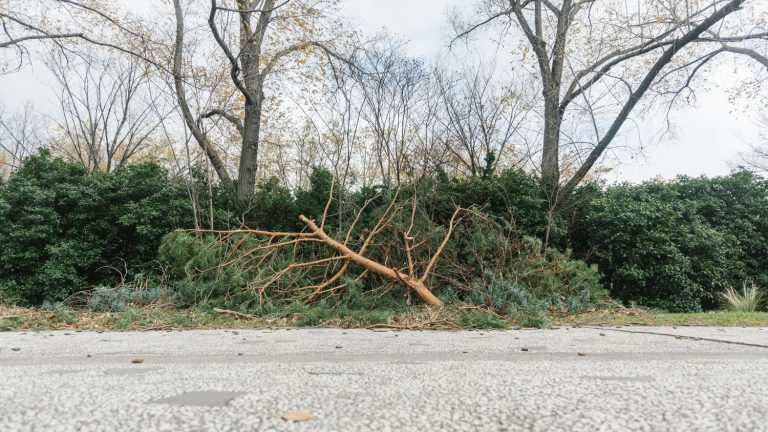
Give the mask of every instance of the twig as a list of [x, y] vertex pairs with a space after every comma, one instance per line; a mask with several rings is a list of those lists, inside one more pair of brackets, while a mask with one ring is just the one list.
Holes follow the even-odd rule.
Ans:
[[253, 315], [248, 314], [235, 311], [227, 310], [226, 309], [214, 308], [214, 312], [220, 313], [222, 314], [234, 316], [240, 318], [251, 320], [258, 320], [259, 318]]

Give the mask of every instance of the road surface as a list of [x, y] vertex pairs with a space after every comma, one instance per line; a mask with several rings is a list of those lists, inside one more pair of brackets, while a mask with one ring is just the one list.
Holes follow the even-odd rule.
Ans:
[[[564, 328], [544, 330], [429, 332], [315, 329], [110, 333], [59, 331], [0, 333], [0, 432], [33, 431], [383, 431], [768, 431], [768, 328], [623, 328]], [[297, 414], [311, 419], [300, 423], [282, 419]]]

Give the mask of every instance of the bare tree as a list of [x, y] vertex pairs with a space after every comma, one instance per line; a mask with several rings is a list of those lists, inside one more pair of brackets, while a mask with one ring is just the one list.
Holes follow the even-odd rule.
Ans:
[[459, 172], [473, 176], [494, 172], [499, 165], [507, 167], [519, 164], [521, 159], [515, 152], [513, 139], [518, 135], [518, 130], [529, 113], [529, 108], [517, 92], [508, 86], [500, 86], [491, 71], [480, 68], [468, 68], [457, 76], [453, 77], [438, 73], [437, 83], [439, 87], [444, 109], [441, 119], [448, 134], [447, 148], [460, 167]]
[[422, 113], [421, 108], [425, 101], [425, 92], [430, 83], [430, 73], [421, 60], [408, 57], [404, 51], [402, 43], [384, 36], [358, 52], [355, 63], [359, 69], [354, 74], [362, 94], [363, 108], [361, 114], [371, 135], [374, 154], [382, 182], [386, 185], [399, 185], [403, 179], [413, 176], [414, 164], [410, 158], [414, 150], [413, 146], [418, 138], [418, 116]]
[[2, 177], [16, 170], [21, 164], [24, 158], [30, 155], [44, 143], [43, 135], [44, 131], [42, 118], [34, 110], [32, 104], [27, 103], [22, 111], [6, 116], [4, 112], [0, 109], [0, 161], [3, 167], [0, 171]]
[[93, 53], [66, 53], [60, 50], [52, 53], [47, 63], [57, 83], [56, 94], [60, 108], [60, 119], [57, 124], [60, 133], [55, 143], [56, 148], [92, 171], [110, 172], [131, 162], [139, 156], [148, 157], [141, 153], [153, 142], [155, 133], [168, 115], [160, 114], [156, 110], [160, 99], [149, 90], [150, 72], [147, 65], [132, 57], [124, 58], [109, 54]]
[[29, 44], [36, 42], [50, 42], [63, 49], [79, 43], [85, 43], [92, 47], [105, 47], [139, 59], [164, 70], [165, 65], [153, 61], [150, 52], [159, 46], [150, 40], [151, 31], [145, 27], [141, 20], [133, 20], [130, 15], [115, 2], [108, 2], [89, 0], [37, 0], [33, 2], [26, 0], [6, 0], [0, 3], [0, 50], [15, 50], [17, 59], [16, 66], [9, 69], [13, 71], [21, 69], [25, 59], [29, 57]]
[[[317, 155], [311, 159], [325, 160], [325, 164], [331, 171], [342, 189], [346, 188], [357, 178], [364, 163], [355, 153], [361, 147], [363, 131], [362, 116], [363, 105], [361, 101], [359, 84], [352, 74], [348, 73], [348, 69], [334, 69], [319, 91], [320, 98], [306, 91], [300, 91], [295, 103], [306, 120], [306, 126], [303, 130], [304, 135], [299, 141], [305, 143], [309, 138], [318, 144], [315, 147]], [[307, 179], [307, 169], [312, 165], [317, 165], [317, 160], [308, 163], [299, 164], [299, 169], [304, 171], [301, 176]], [[304, 144], [302, 150], [309, 150]], [[305, 153], [302, 157], [307, 161]]]
[[761, 142], [750, 145], [751, 152], [742, 157], [742, 161], [744, 166], [760, 174], [768, 174], [768, 114], [762, 113], [758, 120], [758, 124], [761, 129], [760, 137]]
[[[605, 153], [640, 102], [650, 96], [659, 104], [665, 95], [669, 104], [682, 93], [690, 90], [693, 79], [705, 70], [707, 64], [724, 53], [743, 54], [765, 66], [765, 44], [768, 34], [756, 18], [761, 2], [753, 0], [713, 0], [694, 2], [678, 0], [650, 0], [631, 5], [619, 0], [492, 0], [485, 3], [487, 14], [473, 24], [458, 24], [460, 38], [492, 22], [502, 23], [504, 30], [519, 42], [523, 68], [539, 82], [542, 90], [539, 101], [542, 122], [540, 172], [543, 184], [551, 192], [555, 203], [579, 184]], [[589, 125], [591, 129], [577, 136], [562, 129], [569, 116]], [[578, 161], [562, 180], [562, 160], [569, 157]]]
[[[344, 59], [329, 48], [330, 40], [324, 39], [320, 28], [315, 25], [331, 2], [324, 0], [288, 0], [280, 2], [273, 0], [237, 0], [233, 2], [222, 2], [211, 0], [207, 22], [212, 36], [229, 65], [231, 83], [236, 89], [241, 102], [232, 110], [222, 107], [214, 108], [195, 116], [190, 108], [186, 94], [184, 64], [185, 14], [180, 0], [173, 0], [176, 21], [175, 52], [173, 67], [178, 103], [187, 126], [211, 162], [221, 181], [231, 182], [231, 178], [219, 150], [206, 135], [200, 125], [203, 120], [213, 118], [223, 118], [231, 123], [240, 137], [240, 152], [238, 160], [237, 193], [242, 198], [248, 197], [255, 189], [262, 121], [266, 97], [265, 90], [269, 79], [290, 59], [300, 58], [313, 50], [321, 52], [330, 58]], [[233, 21], [237, 21], [237, 30], [231, 29]]]

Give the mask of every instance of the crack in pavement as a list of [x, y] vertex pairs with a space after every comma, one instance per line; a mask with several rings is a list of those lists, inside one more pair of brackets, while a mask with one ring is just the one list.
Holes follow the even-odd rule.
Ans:
[[736, 345], [761, 348], [768, 349], [768, 345], [759, 344], [746, 342], [734, 341], [702, 337], [691, 336], [669, 333], [665, 333], [645, 331], [637, 331], [602, 327], [580, 326], [580, 328], [585, 328], [595, 330], [608, 331], [637, 334], [657, 335], [658, 336], [673, 337], [677, 339], [684, 339], [698, 341], [702, 341]]

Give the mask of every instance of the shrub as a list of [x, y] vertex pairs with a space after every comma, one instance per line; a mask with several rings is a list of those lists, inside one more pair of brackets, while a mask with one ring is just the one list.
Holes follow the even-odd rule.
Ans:
[[542, 237], [545, 233], [548, 221], [546, 200], [532, 177], [521, 170], [506, 170], [498, 175], [462, 178], [448, 178], [444, 175], [431, 179], [425, 179], [418, 185], [420, 197], [430, 197], [424, 204], [427, 211], [437, 223], [444, 224], [449, 220], [456, 206], [465, 208], [476, 207], [497, 221], [504, 221], [514, 227], [522, 234]]
[[763, 302], [764, 298], [764, 294], [758, 286], [754, 284], [749, 285], [745, 282], [740, 293], [732, 287], [728, 287], [721, 295], [722, 299], [726, 302], [730, 309], [740, 312], [754, 312], [758, 310]]
[[80, 166], [51, 156], [47, 151], [26, 159], [23, 165], [8, 181], [0, 186], [0, 234], [0, 290], [4, 299], [28, 305], [39, 305], [46, 301], [53, 302], [62, 301], [74, 293], [94, 285], [116, 283], [115, 272], [108, 267], [127, 268], [137, 272], [153, 269], [158, 245], [163, 234], [177, 227], [192, 226], [193, 215], [184, 185], [168, 176], [166, 171], [154, 164], [133, 165], [111, 174], [90, 173]]
[[471, 329], [505, 329], [509, 327], [507, 322], [501, 318], [491, 313], [483, 311], [475, 311], [471, 310], [469, 311], [463, 311], [460, 316], [459, 324], [462, 328]]
[[640, 305], [680, 312], [688, 312], [717, 307], [718, 294], [723, 287], [744, 274], [740, 260], [741, 252], [739, 241], [732, 233], [718, 230], [701, 215], [696, 205], [681, 198], [680, 186], [685, 179], [670, 183], [654, 181], [635, 186], [626, 184], [610, 188], [594, 200], [585, 208], [573, 230], [578, 251], [598, 266], [605, 275], [604, 282], [614, 295], [626, 303], [635, 302]]
[[472, 303], [488, 307], [501, 314], [509, 316], [512, 320], [526, 327], [544, 327], [548, 322], [547, 313], [576, 313], [599, 306], [607, 297], [605, 289], [600, 285], [600, 276], [595, 265], [590, 266], [582, 261], [571, 259], [570, 253], [549, 249], [544, 250], [540, 240], [525, 236], [520, 243], [513, 246], [517, 248], [517, 254], [507, 262], [503, 273], [486, 273], [484, 280], [476, 282], [468, 298]]
[[111, 287], [101, 285], [92, 289], [88, 296], [88, 307], [92, 310], [98, 312], [122, 312], [130, 308], [136, 307], [157, 306], [169, 306], [174, 304], [169, 291], [151, 278], [138, 274], [133, 281], [118, 284], [117, 286]]
[[173, 288], [181, 303], [190, 306], [197, 304], [211, 302], [216, 303], [228, 299], [243, 289], [251, 278], [251, 272], [241, 270], [238, 262], [234, 261], [228, 265], [220, 266], [226, 253], [226, 245], [217, 242], [211, 237], [199, 237], [187, 232], [177, 231], [167, 235], [162, 239], [159, 251], [159, 262], [166, 270], [173, 283]]
[[731, 282], [735, 283], [739, 280], [752, 280], [759, 286], [768, 286], [768, 181], [748, 171], [738, 171], [730, 175], [711, 178], [695, 178], [681, 177], [675, 183], [678, 191], [677, 195], [687, 208], [703, 219], [712, 228], [734, 240], [738, 249], [738, 256], [729, 266], [729, 272], [733, 275]]

